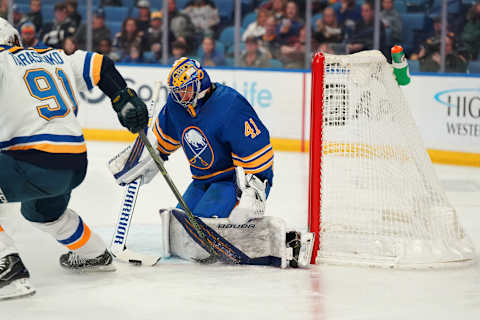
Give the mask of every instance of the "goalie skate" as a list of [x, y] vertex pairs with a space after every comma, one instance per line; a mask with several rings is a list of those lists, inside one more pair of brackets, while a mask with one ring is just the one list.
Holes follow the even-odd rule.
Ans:
[[29, 278], [29, 273], [18, 254], [10, 254], [0, 259], [0, 300], [12, 299], [32, 295], [36, 292], [34, 288], [30, 283]]
[[60, 256], [60, 264], [63, 268], [74, 271], [83, 272], [98, 272], [115, 271], [116, 269], [113, 263], [113, 256], [106, 249], [104, 253], [94, 258], [87, 258], [83, 257], [72, 251], [69, 252]]
[[312, 254], [315, 233], [308, 233], [300, 234], [300, 232], [292, 231], [287, 233], [286, 240], [287, 247], [292, 248], [293, 253], [293, 257], [290, 261], [290, 267], [297, 268], [306, 268], [310, 265], [310, 261]]

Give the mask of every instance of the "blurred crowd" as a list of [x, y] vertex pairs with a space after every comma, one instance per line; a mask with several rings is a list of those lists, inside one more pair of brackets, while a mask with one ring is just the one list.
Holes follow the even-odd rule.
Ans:
[[[306, 31], [305, 16], [306, 0], [242, 0], [241, 56], [240, 67], [305, 69]], [[163, 19], [162, 0], [94, 0], [95, 8], [92, 21], [92, 33], [93, 50], [109, 56], [117, 62], [160, 64], [162, 55]], [[233, 66], [234, 47], [233, 0], [168, 0], [168, 32], [169, 64], [182, 56], [189, 56], [197, 59], [207, 66]], [[390, 46], [402, 43], [415, 71], [436, 72], [440, 69], [441, 11], [441, 0], [381, 0], [380, 25], [380, 49], [388, 58]], [[20, 33], [25, 46], [62, 48], [68, 53], [73, 53], [77, 48], [86, 49], [87, 34], [85, 1], [15, 0], [13, 7], [13, 21]], [[353, 53], [373, 48], [375, 10], [373, 0], [313, 0], [312, 7], [311, 50], [339, 54]], [[446, 72], [468, 72], [470, 62], [478, 59], [480, 44], [480, 4], [467, 0], [449, 0], [446, 43]], [[0, 16], [6, 18], [8, 13], [8, 0], [0, 0]]]

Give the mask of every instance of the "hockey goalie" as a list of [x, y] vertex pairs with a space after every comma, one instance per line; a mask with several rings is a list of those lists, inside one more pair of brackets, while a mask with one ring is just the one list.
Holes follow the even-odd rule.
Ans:
[[[225, 85], [211, 82], [208, 73], [195, 59], [181, 58], [174, 63], [168, 77], [168, 97], [165, 105], [153, 118], [147, 132], [148, 140], [156, 147], [156, 151], [164, 161], [171, 153], [182, 147], [189, 163], [193, 179], [183, 195], [186, 204], [198, 219], [200, 227], [221, 261], [228, 263], [254, 265], [267, 265], [279, 267], [307, 267], [310, 263], [314, 234], [287, 230], [285, 221], [279, 217], [265, 216], [265, 206], [273, 181], [273, 152], [268, 131], [248, 101], [235, 90]], [[163, 229], [163, 257], [176, 256], [181, 258], [199, 260], [208, 257], [209, 253], [204, 242], [180, 205], [175, 208], [160, 210]], [[109, 167], [119, 185], [127, 185], [141, 176], [142, 184], [149, 183], [159, 170], [150, 155], [145, 149], [141, 139], [137, 138], [134, 143], [110, 160]]]

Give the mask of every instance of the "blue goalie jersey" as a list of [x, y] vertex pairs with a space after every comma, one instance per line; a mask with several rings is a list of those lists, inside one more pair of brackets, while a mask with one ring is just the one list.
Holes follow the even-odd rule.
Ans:
[[165, 105], [158, 115], [153, 130], [158, 142], [157, 149], [166, 157], [181, 146], [190, 164], [191, 172], [194, 180], [201, 181], [208, 183], [224, 180], [233, 180], [235, 166], [240, 166], [244, 168], [245, 172], [254, 174], [263, 180], [267, 179], [271, 187], [273, 176], [273, 152], [268, 131], [246, 99], [235, 90], [222, 84], [216, 83], [216, 88], [211, 95], [204, 103], [197, 106], [197, 116], [193, 117], [169, 95]]

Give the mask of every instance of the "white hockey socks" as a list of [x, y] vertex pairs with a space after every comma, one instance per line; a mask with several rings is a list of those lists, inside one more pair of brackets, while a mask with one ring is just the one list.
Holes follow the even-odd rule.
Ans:
[[51, 235], [60, 243], [80, 256], [87, 258], [94, 258], [104, 253], [106, 249], [106, 246], [102, 239], [95, 233], [91, 231], [87, 225], [76, 212], [71, 209], [67, 208], [62, 216], [54, 222], [44, 223], [39, 223], [31, 222], [35, 227]]
[[7, 234], [1, 225], [0, 226], [0, 258], [1, 258], [13, 253], [18, 253], [18, 251], [15, 246], [14, 243], [13, 239]]

